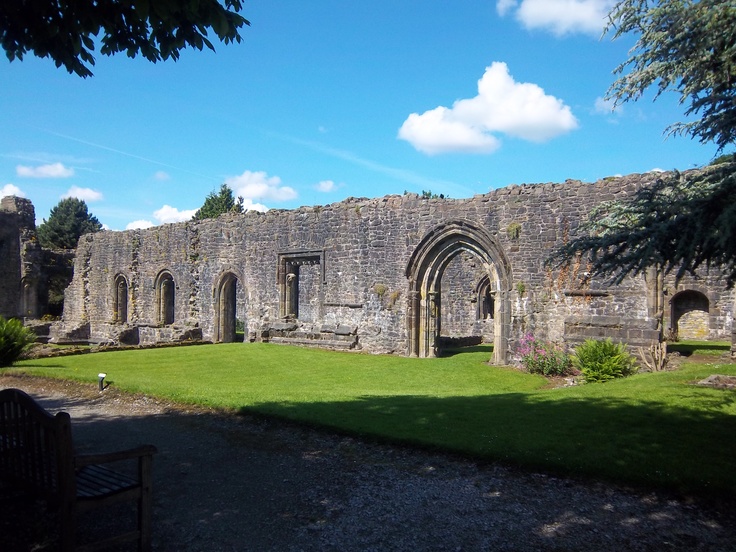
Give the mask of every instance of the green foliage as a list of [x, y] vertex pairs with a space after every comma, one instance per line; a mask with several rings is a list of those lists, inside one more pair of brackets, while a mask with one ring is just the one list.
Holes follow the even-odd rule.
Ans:
[[388, 289], [386, 285], [378, 283], [374, 285], [374, 291], [381, 299], [387, 291]]
[[242, 197], [234, 198], [233, 190], [226, 184], [222, 184], [218, 193], [212, 192], [207, 196], [203, 205], [193, 216], [193, 220], [199, 220], [218, 217], [222, 214], [231, 212], [238, 213], [242, 213], [244, 200]]
[[[563, 265], [582, 253], [591, 255], [593, 275], [611, 276], [616, 284], [629, 274], [639, 274], [652, 267], [668, 272], [675, 271], [678, 278], [703, 266], [724, 269], [730, 286], [736, 282], [736, 163], [718, 158], [718, 163], [702, 171], [663, 177], [650, 188], [641, 190], [629, 201], [606, 204], [590, 216], [591, 222], [584, 229], [589, 233], [562, 246], [551, 258], [553, 264]], [[674, 124], [667, 130], [671, 133], [688, 135], [704, 143], [713, 141], [720, 152], [736, 140], [736, 50], [736, 8], [730, 0], [622, 0], [611, 10], [608, 30], [617, 38], [630, 33], [639, 37], [629, 59], [616, 69], [620, 76], [609, 89], [607, 97], [617, 104], [638, 99], [649, 86], [657, 86], [657, 96], [669, 90], [680, 94], [680, 102], [688, 105], [685, 114], [694, 118], [691, 122]]]
[[521, 229], [522, 227], [520, 223], [516, 222], [513, 222], [508, 225], [507, 230], [507, 235], [509, 239], [514, 240], [519, 240], [521, 233]]
[[55, 207], [51, 209], [49, 219], [44, 221], [37, 229], [37, 233], [40, 244], [45, 248], [72, 249], [76, 248], [80, 235], [101, 231], [102, 226], [96, 217], [89, 213], [85, 202], [76, 198], [67, 198], [61, 200]]
[[628, 60], [618, 67], [616, 72], [623, 75], [609, 88], [608, 97], [618, 103], [638, 99], [648, 87], [655, 85], [657, 89], [657, 96], [668, 90], [678, 93], [682, 104], [689, 104], [684, 115], [701, 117], [690, 122], [674, 124], [668, 128], [670, 133], [689, 135], [703, 142], [714, 142], [720, 150], [736, 141], [736, 47], [736, 7], [731, 0], [622, 0], [611, 10], [608, 31], [612, 30], [615, 38], [631, 33], [639, 36]]
[[714, 267], [723, 273], [730, 285], [736, 284], [736, 163], [728, 163], [686, 173], [675, 172], [662, 177], [652, 185], [641, 189], [628, 201], [603, 203], [590, 215], [589, 222], [581, 227], [582, 235], [563, 245], [554, 252], [548, 263], [560, 265], [571, 261], [581, 254], [589, 255], [591, 272], [595, 275], [610, 276], [615, 283], [619, 283], [629, 274], [640, 274], [650, 267], [662, 268], [666, 273], [674, 271], [678, 279], [688, 273], [693, 274], [700, 267]]
[[562, 347], [558, 344], [538, 340], [531, 334], [526, 334], [520, 341], [519, 346], [517, 351], [521, 357], [522, 366], [529, 372], [535, 374], [541, 374], [545, 376], [563, 375], [569, 372], [570, 366], [570, 360], [569, 356]]
[[448, 198], [449, 200], [449, 196], [445, 196], [444, 194], [438, 194], [434, 193], [430, 190], [422, 190], [421, 197], [424, 199], [443, 199]]
[[85, 78], [92, 75], [90, 68], [96, 62], [92, 53], [98, 44], [103, 55], [111, 55], [124, 51], [130, 58], [140, 55], [152, 62], [179, 58], [179, 52], [188, 47], [202, 50], [204, 46], [215, 50], [207, 36], [210, 29], [225, 44], [242, 41], [238, 29], [250, 23], [238, 13], [242, 10], [242, 0], [131, 0], [123, 2], [116, 0], [34, 0], [3, 0], [0, 4], [0, 43], [10, 61], [20, 59], [28, 52], [42, 58], [50, 57], [57, 66]]
[[727, 163], [731, 163], [736, 162], [736, 153], [732, 153], [728, 154], [724, 154], [716, 157], [711, 161], [710, 165], [717, 165]]
[[603, 340], [587, 340], [576, 348], [571, 357], [571, 361], [574, 367], [582, 373], [587, 383], [603, 382], [631, 375], [636, 371], [633, 356], [626, 351], [626, 346], [620, 343], [616, 344], [609, 339]]
[[15, 362], [22, 353], [36, 340], [36, 336], [30, 329], [26, 328], [20, 320], [16, 319], [6, 319], [0, 316], [0, 367], [9, 366]]

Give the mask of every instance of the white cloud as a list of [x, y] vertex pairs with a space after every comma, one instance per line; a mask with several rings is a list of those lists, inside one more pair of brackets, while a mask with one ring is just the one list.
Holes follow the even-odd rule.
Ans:
[[242, 175], [226, 178], [225, 183], [234, 191], [234, 195], [242, 197], [246, 200], [261, 200], [284, 201], [295, 199], [298, 195], [296, 191], [290, 187], [281, 185], [281, 180], [278, 176], [270, 177], [263, 171], [252, 172], [250, 171], [245, 171]]
[[153, 222], [146, 220], [138, 220], [131, 222], [126, 225], [126, 230], [140, 229], [144, 229], [149, 228], [154, 226]]
[[607, 115], [615, 114], [619, 115], [623, 115], [623, 106], [620, 105], [616, 106], [614, 100], [608, 100], [602, 97], [597, 97], [595, 101], [594, 108], [595, 113]]
[[19, 188], [13, 184], [9, 183], [0, 188], [0, 198], [8, 196], [15, 196], [25, 198], [25, 193]]
[[154, 179], [160, 181], [166, 181], [170, 179], [171, 178], [169, 174], [167, 172], [163, 171], [157, 171], [154, 175]]
[[154, 218], [161, 224], [181, 222], [191, 220], [195, 213], [196, 213], [197, 209], [179, 211], [177, 208], [167, 205], [165, 205], [153, 213]]
[[505, 16], [511, 9], [515, 8], [518, 4], [517, 0], [498, 0], [496, 6], [497, 11], [500, 16]]
[[16, 174], [21, 177], [38, 178], [67, 178], [74, 175], [74, 170], [65, 166], [61, 163], [54, 163], [34, 167], [22, 165], [18, 165], [16, 168]]
[[499, 148], [500, 140], [492, 133], [500, 133], [534, 142], [543, 142], [577, 128], [579, 124], [569, 108], [560, 100], [545, 93], [541, 87], [532, 83], [516, 83], [508, 71], [507, 65], [502, 62], [493, 62], [478, 82], [478, 95], [473, 98], [456, 101], [451, 108], [441, 106], [420, 115], [416, 113], [410, 115], [399, 130], [398, 137], [409, 142], [418, 150], [431, 155], [444, 152], [490, 153]]
[[88, 188], [83, 188], [76, 186], [72, 186], [66, 193], [62, 195], [62, 199], [69, 198], [76, 198], [82, 200], [86, 202], [92, 202], [99, 201], [103, 199], [103, 194], [95, 190]]
[[320, 182], [316, 185], [316, 189], [321, 192], [330, 192], [335, 190], [336, 186], [333, 180], [325, 180]]
[[259, 203], [255, 203], [250, 199], [244, 199], [243, 207], [245, 211], [251, 211], [266, 212], [270, 209], [264, 205]]
[[526, 29], [540, 29], [549, 31], [558, 36], [579, 33], [600, 36], [607, 22], [607, 16], [617, 0], [522, 0], [520, 4], [514, 0], [498, 0], [496, 5], [499, 15], [503, 16], [515, 9], [515, 17]]

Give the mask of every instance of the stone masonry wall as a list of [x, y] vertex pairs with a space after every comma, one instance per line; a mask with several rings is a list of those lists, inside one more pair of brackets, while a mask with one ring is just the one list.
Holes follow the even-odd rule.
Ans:
[[39, 315], [42, 305], [40, 294], [43, 288], [42, 275], [42, 252], [36, 238], [35, 223], [35, 212], [32, 204], [29, 200], [13, 196], [5, 196], [0, 203], [0, 317], [28, 317], [33, 318]]
[[[369, 352], [406, 354], [409, 337], [410, 287], [406, 268], [426, 235], [454, 220], [481, 228], [505, 255], [511, 270], [511, 289], [495, 291], [499, 301], [508, 300], [509, 328], [503, 330], [510, 349], [524, 333], [531, 332], [542, 338], [575, 342], [588, 337], [608, 336], [634, 344], [647, 344], [658, 334], [646, 278], [630, 278], [615, 288], [587, 278], [585, 265], [551, 271], [543, 263], [553, 249], [576, 234], [594, 206], [602, 201], [621, 199], [659, 175], [650, 174], [603, 180], [593, 184], [571, 181], [561, 184], [512, 186], [468, 199], [426, 199], [410, 194], [368, 200], [351, 198], [332, 205], [225, 215], [217, 219], [166, 225], [144, 230], [98, 233], [81, 238], [76, 256], [74, 278], [66, 293], [63, 331], [69, 333], [89, 325], [89, 338], [101, 341], [118, 341], [135, 333], [140, 342], [196, 338], [216, 341], [224, 323], [221, 309], [227, 277], [236, 277], [236, 310], [242, 315], [247, 338], [321, 342], [329, 346], [345, 343]], [[493, 330], [476, 323], [474, 306], [469, 305], [476, 281], [489, 271], [475, 254], [461, 247], [448, 263], [441, 287], [447, 306], [442, 314], [449, 337], [468, 332], [493, 340]], [[173, 324], [161, 322], [161, 281], [171, 277], [174, 283]], [[712, 337], [731, 337], [731, 308], [718, 302], [718, 310], [729, 315], [713, 317]], [[116, 286], [122, 276], [127, 284], [127, 321], [116, 321]], [[461, 320], [463, 310], [473, 320]]]

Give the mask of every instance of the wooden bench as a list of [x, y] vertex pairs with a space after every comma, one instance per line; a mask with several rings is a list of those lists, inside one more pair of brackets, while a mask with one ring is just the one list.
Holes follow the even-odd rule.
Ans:
[[[60, 526], [60, 549], [64, 552], [97, 550], [137, 539], [139, 551], [149, 551], [151, 546], [151, 523], [152, 505], [151, 482], [152, 455], [157, 452], [155, 447], [148, 445], [130, 450], [105, 454], [75, 455], [72, 440], [70, 415], [64, 411], [51, 416], [26, 393], [17, 389], [0, 389], [0, 479], [13, 487], [31, 492], [48, 500], [49, 504], [58, 509]], [[137, 529], [89, 544], [75, 547], [77, 515], [94, 508], [115, 502], [133, 500], [138, 502]], [[137, 460], [137, 476], [132, 477], [109, 468], [106, 464], [123, 460]]]

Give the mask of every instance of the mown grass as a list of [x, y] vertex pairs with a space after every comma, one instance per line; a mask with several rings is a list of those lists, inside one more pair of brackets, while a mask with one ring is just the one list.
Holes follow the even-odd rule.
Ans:
[[736, 450], [736, 392], [691, 385], [713, 373], [736, 375], [736, 365], [686, 364], [679, 371], [641, 374], [608, 383], [549, 389], [544, 378], [512, 369], [487, 365], [491, 349], [482, 347], [440, 359], [417, 359], [332, 352], [273, 345], [239, 343], [137, 351], [123, 351], [26, 361], [0, 373], [17, 372], [96, 383], [98, 372], [106, 372], [111, 383], [122, 390], [145, 393], [183, 402], [259, 413], [363, 435], [457, 452], [481, 459], [498, 460], [524, 467], [700, 493], [733, 495], [736, 490], [736, 470], [732, 469]]
[[668, 352], [675, 352], [687, 357], [696, 354], [710, 356], [720, 356], [730, 351], [731, 346], [731, 342], [695, 341], [681, 341], [679, 342], [672, 342], [668, 343]]

